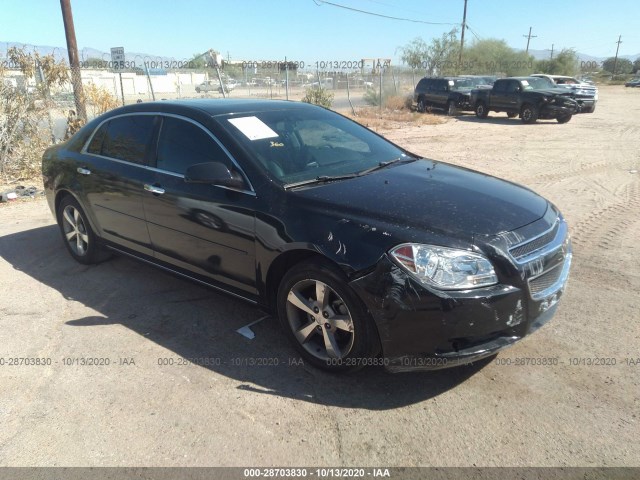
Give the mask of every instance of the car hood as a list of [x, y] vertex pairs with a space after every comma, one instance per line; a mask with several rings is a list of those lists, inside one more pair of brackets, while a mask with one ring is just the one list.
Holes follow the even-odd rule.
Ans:
[[309, 207], [327, 212], [336, 212], [345, 217], [350, 214], [354, 217], [373, 224], [377, 221], [403, 229], [409, 228], [458, 234], [464, 237], [495, 234], [516, 229], [542, 218], [548, 208], [548, 202], [537, 194], [521, 186], [481, 173], [444, 163], [423, 159], [411, 163], [392, 166], [364, 176], [311, 187], [304, 187], [290, 192], [296, 201]]
[[559, 95], [564, 96], [571, 97], [572, 93], [569, 89], [567, 89], [560, 87], [554, 87], [556, 88], [526, 90], [522, 93], [536, 93], [546, 95]]

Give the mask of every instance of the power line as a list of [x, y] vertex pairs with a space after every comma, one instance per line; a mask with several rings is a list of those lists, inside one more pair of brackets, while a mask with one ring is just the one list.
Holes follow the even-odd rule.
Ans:
[[405, 21], [415, 23], [425, 24], [432, 25], [447, 25], [456, 26], [459, 24], [453, 23], [431, 22], [400, 17], [396, 17], [358, 9], [338, 4], [324, 0], [312, 0], [316, 5], [320, 6], [324, 4], [356, 12], [379, 17], [384, 18], [401, 21]]

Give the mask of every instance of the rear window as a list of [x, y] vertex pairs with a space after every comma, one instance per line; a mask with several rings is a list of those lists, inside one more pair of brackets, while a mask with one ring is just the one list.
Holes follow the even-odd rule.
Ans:
[[97, 153], [98, 145], [101, 140], [101, 155], [138, 164], [144, 164], [145, 160], [146, 152], [152, 140], [155, 116], [149, 115], [130, 115], [112, 119], [101, 129], [105, 132], [98, 131], [88, 148], [88, 153]]

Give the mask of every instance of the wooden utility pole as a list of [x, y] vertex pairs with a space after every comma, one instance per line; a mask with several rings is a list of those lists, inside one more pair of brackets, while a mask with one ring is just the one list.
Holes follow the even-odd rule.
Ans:
[[456, 69], [459, 74], [462, 64], [462, 60], [464, 44], [464, 40], [466, 25], [467, 5], [467, 1], [469, 0], [464, 0], [464, 8], [462, 24], [461, 38], [461, 42], [459, 54], [458, 64], [458, 68]]
[[531, 38], [535, 38], [538, 36], [530, 34], [532, 33], [532, 27], [530, 27], [528, 35], [523, 35], [523, 37], [527, 37], [527, 41], [526, 52], [528, 54], [529, 47]]
[[79, 59], [70, 0], [60, 0], [66, 39], [69, 61], [71, 70], [72, 84], [74, 93], [76, 109], [76, 115], [84, 122], [88, 121], [84, 102], [84, 96], [81, 77]]
[[550, 59], [552, 60], [553, 59], [554, 49], [554, 44], [552, 44]]
[[617, 43], [617, 47], [614, 62], [613, 72], [612, 79], [614, 75], [615, 76], [617, 68], [617, 64], [618, 58], [619, 48], [621, 41], [621, 36], [620, 34], [619, 39], [616, 43]]

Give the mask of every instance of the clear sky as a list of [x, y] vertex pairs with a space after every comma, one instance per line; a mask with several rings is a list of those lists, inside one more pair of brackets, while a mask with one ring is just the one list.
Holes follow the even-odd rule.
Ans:
[[[105, 51], [114, 46], [122, 46], [127, 51], [184, 59], [212, 48], [235, 60], [279, 60], [286, 56], [291, 61], [352, 60], [363, 58], [398, 58], [397, 48], [420, 36], [427, 41], [461, 24], [464, 0], [331, 0], [334, 3], [383, 15], [444, 24], [440, 25], [393, 20], [351, 11], [313, 0], [71, 0], [79, 48], [89, 47]], [[470, 27], [466, 35], [467, 40], [493, 38], [505, 39], [511, 47], [524, 49], [529, 26], [533, 27], [530, 49], [537, 50], [571, 47], [580, 52], [599, 57], [614, 56], [618, 35], [622, 35], [621, 55], [640, 54], [640, 0], [468, 0], [467, 22]], [[1, 0], [0, 42], [20, 42], [33, 45], [66, 47], [59, 0]]]

